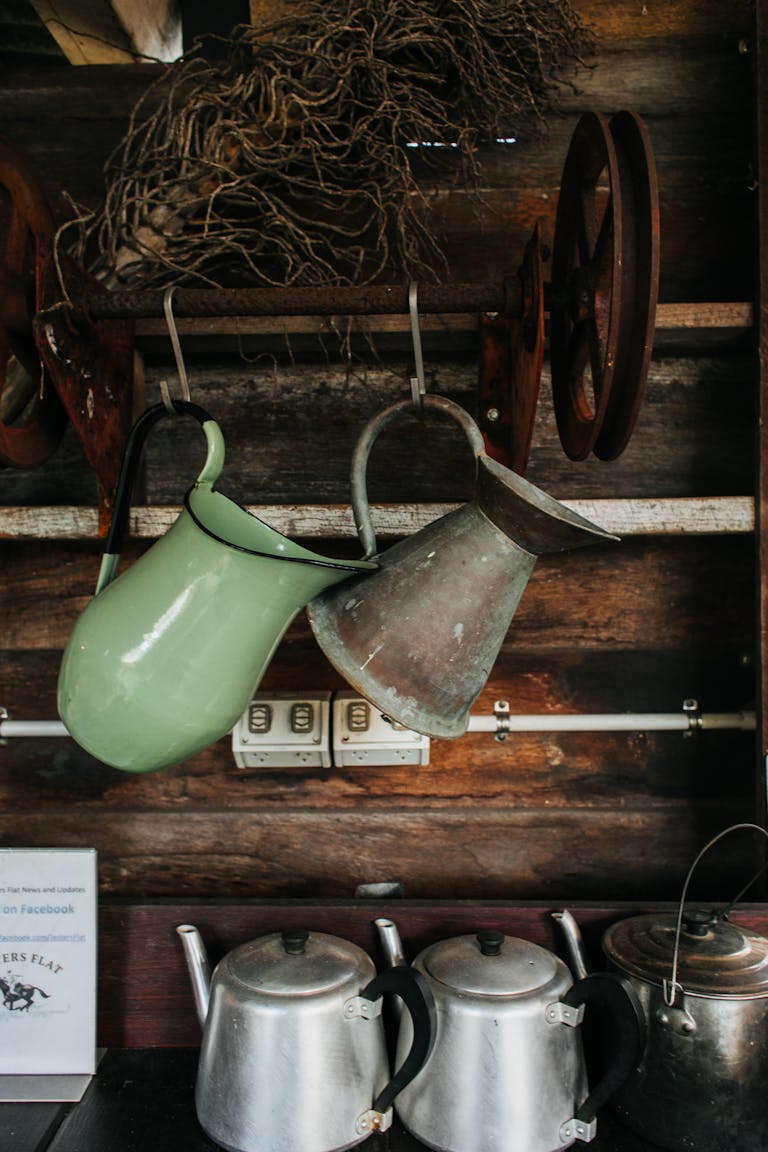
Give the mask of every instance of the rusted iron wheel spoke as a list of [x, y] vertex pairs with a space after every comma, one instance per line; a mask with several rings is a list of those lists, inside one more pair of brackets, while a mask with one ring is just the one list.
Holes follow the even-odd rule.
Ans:
[[587, 266], [593, 263], [605, 222], [605, 212], [601, 214], [594, 187], [584, 187], [582, 191], [581, 204], [581, 211], [577, 213], [575, 221], [577, 230], [576, 239], [579, 265]]
[[594, 271], [595, 291], [610, 292], [614, 273], [614, 252], [613, 239], [614, 235], [613, 220], [613, 205], [611, 197], [604, 211], [599, 232], [592, 256], [592, 263]]
[[591, 381], [599, 368], [602, 358], [602, 351], [600, 338], [594, 318], [582, 318], [573, 327], [569, 343], [570, 387], [572, 404], [580, 419], [585, 423], [593, 420], [594, 410], [594, 400], [591, 387]]
[[51, 455], [60, 440], [65, 424], [63, 409], [50, 383], [45, 384], [41, 396], [32, 325], [38, 303], [37, 279], [43, 246], [52, 240], [55, 227], [53, 217], [37, 177], [27, 159], [5, 139], [0, 136], [0, 284], [2, 299], [0, 306], [0, 465], [22, 468], [36, 467]]
[[621, 312], [622, 194], [615, 148], [607, 119], [597, 112], [587, 112], [580, 118], [573, 135], [565, 163], [558, 204], [552, 266], [552, 300], [560, 302], [550, 310], [550, 347], [554, 406], [559, 435], [566, 454], [572, 459], [584, 459], [592, 449], [599, 434], [610, 397], [618, 343]]

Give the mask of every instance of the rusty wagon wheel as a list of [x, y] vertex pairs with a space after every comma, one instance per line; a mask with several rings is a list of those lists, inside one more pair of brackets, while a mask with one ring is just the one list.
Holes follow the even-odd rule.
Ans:
[[594, 443], [593, 453], [603, 460], [613, 460], [623, 452], [633, 432], [643, 398], [653, 344], [658, 289], [660, 250], [659, 202], [654, 159], [646, 127], [636, 114], [625, 110], [612, 117], [609, 124], [617, 155], [621, 192], [623, 245], [620, 335], [612, 386], [601, 429]]
[[659, 273], [659, 210], [655, 166], [647, 130], [637, 114], [624, 111], [608, 120], [598, 112], [586, 112], [577, 124], [566, 159], [558, 205], [552, 267], [550, 341], [553, 399], [560, 438], [568, 457], [583, 460], [591, 451], [602, 460], [614, 459], [624, 450], [634, 429], [643, 396], [653, 342]]
[[591, 452], [599, 435], [610, 398], [619, 343], [622, 296], [621, 256], [623, 249], [622, 208], [618, 158], [607, 118], [592, 110], [582, 115], [574, 131], [565, 163], [558, 203], [552, 261], [552, 298], [550, 310], [550, 354], [554, 407], [559, 435], [566, 454], [573, 460], [582, 460]]
[[27, 158], [5, 139], [0, 136], [0, 465], [32, 469], [49, 457], [60, 441], [66, 422], [64, 410], [50, 382], [43, 378], [33, 336], [33, 318], [39, 306], [38, 274], [44, 247], [51, 242], [55, 231], [54, 219], [38, 178]]

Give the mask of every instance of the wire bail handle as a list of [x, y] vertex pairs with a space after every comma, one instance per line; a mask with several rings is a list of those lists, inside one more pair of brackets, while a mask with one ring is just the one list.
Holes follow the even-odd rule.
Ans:
[[[768, 840], [768, 830], [754, 823], [739, 823], [726, 828], [710, 840], [696, 856], [687, 873], [683, 887], [677, 917], [673, 955], [671, 980], [663, 979], [663, 993], [665, 1004], [669, 1007], [674, 1006], [677, 992], [684, 990], [677, 980], [680, 938], [685, 903], [687, 892], [694, 870], [703, 857], [714, 845], [731, 832], [739, 830], [753, 830], [759, 832]], [[748, 883], [726, 907], [720, 917], [724, 920], [734, 905], [755, 881], [768, 865], [763, 865]]]
[[412, 402], [418, 409], [420, 413], [423, 409], [423, 399], [426, 393], [424, 367], [418, 311], [418, 286], [416, 281], [411, 281], [409, 285], [409, 292], [408, 297], [412, 338], [416, 375], [410, 378]]
[[[173, 312], [172, 301], [176, 286], [170, 286], [164, 291], [163, 302], [163, 308], [176, 363], [181, 391], [181, 399], [189, 404], [191, 397], [187, 373]], [[159, 383], [162, 400], [167, 412], [172, 415], [176, 413], [170, 393], [167, 381], [164, 377]]]

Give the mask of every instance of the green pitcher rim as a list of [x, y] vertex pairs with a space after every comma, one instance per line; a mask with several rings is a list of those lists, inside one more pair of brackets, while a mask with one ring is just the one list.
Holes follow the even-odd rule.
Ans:
[[379, 564], [375, 561], [369, 560], [337, 559], [316, 555], [256, 516], [238, 502], [220, 492], [209, 489], [210, 495], [226, 501], [235, 507], [251, 520], [253, 520], [290, 546], [303, 549], [305, 555], [276, 554], [236, 543], [218, 534], [205, 524], [192, 508], [190, 498], [196, 492], [200, 492], [203, 486], [195, 484], [188, 489], [184, 496], [183, 504], [193, 522], [202, 532], [215, 541], [241, 553], [281, 562], [285, 561], [319, 567], [353, 572], [378, 570]]

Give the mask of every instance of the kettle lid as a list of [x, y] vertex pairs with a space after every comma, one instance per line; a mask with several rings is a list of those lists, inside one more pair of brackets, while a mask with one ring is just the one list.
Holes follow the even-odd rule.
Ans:
[[[703, 996], [741, 998], [768, 996], [768, 941], [720, 918], [714, 911], [704, 908], [686, 908], [680, 930], [677, 981], [686, 992]], [[677, 914], [643, 914], [622, 920], [609, 927], [603, 937], [603, 948], [609, 960], [628, 973], [658, 984], [671, 979], [677, 923]]]
[[328, 934], [295, 929], [264, 936], [241, 945], [228, 954], [222, 962], [229, 975], [255, 993], [279, 996], [324, 994], [354, 984], [364, 985], [375, 975], [374, 965], [367, 953], [353, 943]]
[[424, 971], [428, 976], [456, 992], [484, 996], [512, 997], [529, 995], [546, 987], [559, 977], [568, 976], [566, 967], [555, 955], [534, 943], [494, 931], [489, 930], [440, 941], [426, 949], [419, 958]]

